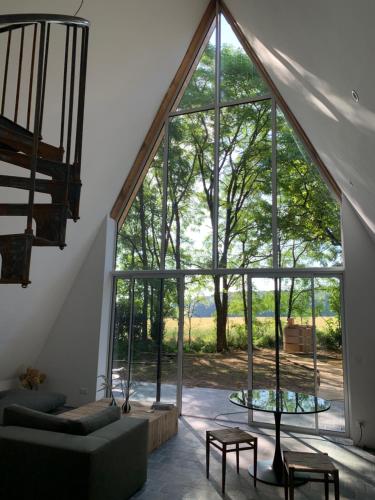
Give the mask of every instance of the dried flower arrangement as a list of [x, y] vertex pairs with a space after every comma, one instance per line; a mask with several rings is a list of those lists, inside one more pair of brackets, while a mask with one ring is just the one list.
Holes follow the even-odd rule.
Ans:
[[37, 369], [28, 367], [25, 373], [21, 374], [19, 377], [20, 382], [23, 387], [30, 390], [34, 390], [38, 389], [38, 386], [44, 382], [47, 378], [46, 374], [42, 373]]

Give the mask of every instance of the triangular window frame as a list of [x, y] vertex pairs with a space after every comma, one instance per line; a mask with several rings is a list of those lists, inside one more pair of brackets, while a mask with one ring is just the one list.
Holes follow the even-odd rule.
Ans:
[[164, 123], [180, 99], [189, 81], [191, 76], [198, 64], [207, 42], [215, 28], [216, 16], [222, 14], [241, 43], [243, 48], [270, 89], [279, 107], [306, 149], [311, 159], [318, 169], [321, 176], [337, 199], [341, 203], [342, 192], [335, 180], [306, 134], [304, 130], [284, 99], [236, 20], [224, 2], [211, 0], [207, 7], [182, 61], [165, 95], [121, 189], [113, 206], [110, 215], [121, 227], [127, 213], [152, 160], [162, 138]]
[[[290, 126], [292, 132], [301, 143], [311, 162], [317, 169], [323, 182], [336, 200], [341, 203], [341, 190], [325, 165], [294, 115], [283, 98], [236, 21], [224, 3], [212, 0], [209, 4], [198, 27], [181, 64], [164, 98], [113, 207], [110, 216], [117, 221], [119, 231], [124, 222], [163, 138], [168, 134], [168, 125], [171, 119], [175, 116], [198, 112], [207, 109], [222, 109], [221, 106], [228, 106], [228, 103], [222, 101], [220, 95], [222, 87], [218, 83], [222, 75], [220, 66], [215, 58], [216, 72], [216, 104], [211, 103], [206, 106], [179, 109], [179, 105], [212, 35], [216, 28], [221, 32], [220, 19], [224, 18], [236, 37], [244, 52], [249, 58], [256, 71], [269, 90], [266, 95], [260, 95], [258, 100], [271, 99], [275, 116], [279, 109]], [[212, 265], [214, 269], [218, 268], [218, 257], [214, 257], [218, 253], [217, 226], [213, 235], [213, 246]], [[278, 250], [276, 231], [273, 231], [273, 267], [280, 267], [277, 256]], [[165, 268], [166, 249], [161, 242], [163, 263], [161, 269]], [[248, 104], [253, 97], [243, 99], [244, 104]], [[241, 104], [241, 99], [237, 99], [232, 105]], [[276, 219], [273, 219], [272, 225], [277, 227]], [[220, 36], [216, 38], [216, 43], [220, 43]], [[278, 218], [277, 211], [273, 217]], [[277, 194], [277, 188], [272, 188]]]

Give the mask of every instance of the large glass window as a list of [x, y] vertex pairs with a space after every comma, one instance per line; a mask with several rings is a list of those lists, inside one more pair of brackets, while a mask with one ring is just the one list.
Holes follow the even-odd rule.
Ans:
[[[341, 241], [340, 204], [276, 101], [275, 97], [225, 19], [221, 14], [210, 30], [177, 100], [166, 117], [159, 142], [139, 180], [119, 227], [116, 264], [116, 292], [113, 364], [114, 374], [122, 370], [131, 376], [137, 398], [177, 401], [185, 413], [207, 417], [228, 414], [233, 408], [228, 401], [228, 390], [244, 387], [288, 390], [331, 399], [333, 411], [320, 416], [286, 417], [284, 422], [297, 427], [345, 431], [343, 356], [343, 326], [341, 310], [343, 261]], [[276, 382], [276, 339], [280, 337], [280, 373]], [[273, 423], [265, 414], [254, 412], [252, 418], [256, 421]], [[236, 419], [247, 422], [247, 414]]]

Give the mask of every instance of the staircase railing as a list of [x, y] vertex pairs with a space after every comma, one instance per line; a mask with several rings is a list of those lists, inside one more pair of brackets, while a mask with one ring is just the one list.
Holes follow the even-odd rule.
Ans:
[[[65, 246], [66, 219], [71, 218], [75, 221], [79, 218], [80, 181], [89, 22], [80, 18], [57, 15], [34, 14], [0, 15], [0, 63], [4, 72], [0, 80], [0, 161], [18, 167], [29, 170], [29, 178], [9, 175], [0, 175], [0, 185], [28, 191], [27, 203], [0, 203], [0, 215], [26, 217], [25, 234], [0, 235], [0, 252], [2, 261], [0, 283], [20, 283], [25, 287], [29, 282], [31, 246]], [[38, 193], [50, 194], [52, 203], [37, 203]], [[33, 228], [33, 219], [36, 223], [35, 235]]]

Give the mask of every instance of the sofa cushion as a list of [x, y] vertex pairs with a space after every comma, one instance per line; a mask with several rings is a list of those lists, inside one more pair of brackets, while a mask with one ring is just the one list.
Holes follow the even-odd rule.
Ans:
[[65, 418], [55, 416], [15, 404], [13, 404], [5, 408], [4, 407], [3, 424], [5, 426], [14, 426], [31, 428], [44, 430], [63, 433], [70, 433], [70, 427], [71, 421]]
[[120, 419], [121, 415], [120, 407], [116, 406], [110, 406], [105, 408], [90, 416], [82, 417], [79, 419], [70, 421], [70, 433], [78, 435], [87, 435], [112, 423]]
[[108, 407], [91, 416], [83, 417], [76, 420], [72, 420], [64, 418], [63, 414], [58, 416], [44, 413], [14, 404], [4, 409], [3, 425], [8, 426], [14, 426], [31, 428], [55, 432], [85, 436], [119, 419], [121, 415], [120, 407]]
[[13, 404], [17, 404], [25, 407], [44, 412], [48, 412], [58, 407], [63, 406], [66, 400], [66, 395], [59, 393], [48, 392], [42, 390], [38, 391], [22, 389], [15, 389], [11, 390], [3, 391], [0, 398], [0, 425], [2, 422], [4, 408]]

